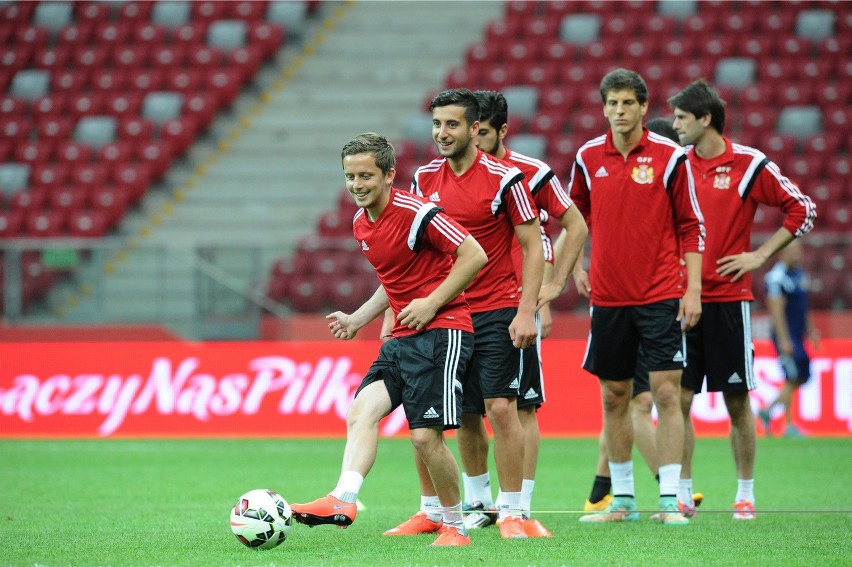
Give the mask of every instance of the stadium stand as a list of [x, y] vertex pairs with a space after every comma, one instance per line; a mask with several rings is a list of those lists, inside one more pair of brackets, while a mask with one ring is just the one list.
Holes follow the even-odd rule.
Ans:
[[[226, 110], [243, 87], [249, 84], [261, 66], [285, 43], [286, 33], [282, 21], [266, 21], [269, 2], [173, 1], [146, 2], [30, 1], [0, 4], [0, 187], [3, 197], [0, 213], [0, 239], [27, 237], [101, 237], [118, 228], [128, 208], [138, 203], [170, 167], [208, 127], [218, 113]], [[23, 269], [24, 307], [47, 292], [54, 275], [36, 256], [29, 257]], [[308, 2], [294, 2], [303, 13]]]
[[[617, 66], [632, 67], [644, 75], [652, 94], [649, 116], [669, 115], [665, 100], [690, 81], [702, 77], [716, 83], [729, 105], [727, 134], [737, 141], [761, 148], [816, 201], [820, 217], [815, 231], [806, 240], [815, 276], [815, 309], [852, 308], [852, 292], [842, 276], [850, 263], [848, 235], [852, 184], [849, 180], [850, 123], [852, 107], [849, 94], [852, 59], [852, 5], [841, 2], [748, 2], [665, 0], [652, 2], [590, 1], [507, 1], [504, 17], [490, 22], [482, 32], [482, 40], [467, 46], [463, 66], [449, 70], [443, 88], [501, 89], [512, 95], [509, 146], [547, 160], [566, 182], [575, 151], [585, 140], [606, 131], [606, 123], [601, 113], [598, 83], [602, 74]], [[337, 209], [322, 216], [310, 251], [301, 245], [293, 261], [277, 261], [267, 283], [272, 297], [299, 311], [341, 307], [343, 301], [324, 286], [326, 275], [302, 264], [304, 254], [318, 254], [322, 263], [348, 248], [348, 221], [352, 214], [349, 196], [343, 192]], [[434, 155], [431, 142], [423, 132], [424, 116], [412, 113], [407, 119], [409, 136], [394, 143], [398, 151], [398, 186], [405, 186], [413, 170]], [[768, 237], [780, 223], [775, 211], [758, 209], [754, 231], [757, 239]], [[582, 306], [571, 289], [554, 304], [564, 311]], [[756, 283], [757, 307], [762, 307], [763, 287]], [[766, 266], [753, 277], [758, 283], [770, 266]], [[356, 306], [361, 303], [352, 296], [346, 300]], [[435, 93], [427, 94], [424, 107]]]

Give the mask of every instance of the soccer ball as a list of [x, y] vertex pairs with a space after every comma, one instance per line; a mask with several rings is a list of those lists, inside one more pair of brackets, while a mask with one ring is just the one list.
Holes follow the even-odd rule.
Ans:
[[230, 522], [232, 531], [239, 541], [248, 547], [259, 549], [270, 549], [280, 544], [285, 540], [292, 525], [292, 513], [289, 505], [284, 498], [272, 490], [264, 489], [254, 489], [240, 496], [231, 512]]

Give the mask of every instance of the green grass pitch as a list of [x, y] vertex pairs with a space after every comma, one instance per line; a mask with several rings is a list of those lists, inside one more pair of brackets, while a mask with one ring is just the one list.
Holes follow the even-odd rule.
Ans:
[[[594, 439], [543, 439], [532, 514], [553, 532], [554, 539], [502, 541], [495, 527], [473, 532], [471, 548], [430, 549], [433, 537], [387, 538], [380, 534], [416, 511], [419, 501], [410, 443], [405, 439], [381, 440], [378, 460], [359, 496], [366, 506], [350, 529], [294, 525], [286, 542], [269, 551], [244, 548], [229, 531], [229, 512], [237, 496], [252, 488], [272, 488], [291, 502], [307, 501], [329, 492], [337, 480], [344, 441], [340, 439], [284, 440], [8, 440], [0, 442], [0, 565], [163, 565], [219, 566], [280, 565], [321, 566], [454, 565], [852, 565], [852, 499], [849, 487], [852, 438], [793, 439], [759, 439], [755, 489], [760, 517], [755, 522], [733, 522], [729, 510], [737, 489], [726, 439], [698, 439], [694, 485], [706, 497], [697, 518], [687, 527], [664, 527], [649, 520], [646, 513], [638, 523], [613, 525], [580, 525], [576, 518], [592, 482], [597, 445]], [[656, 505], [657, 486], [640, 457], [634, 462], [639, 509], [650, 510]]]

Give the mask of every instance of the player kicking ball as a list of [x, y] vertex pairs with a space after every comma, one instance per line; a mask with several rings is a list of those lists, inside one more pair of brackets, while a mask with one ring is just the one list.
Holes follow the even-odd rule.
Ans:
[[347, 189], [360, 207], [353, 220], [353, 231], [360, 248], [375, 269], [381, 285], [371, 297], [351, 315], [337, 311], [327, 316], [332, 334], [343, 341], [353, 338], [358, 330], [390, 308], [395, 316], [392, 339], [382, 344], [379, 355], [363, 379], [347, 415], [347, 439], [340, 478], [331, 494], [308, 503], [291, 505], [295, 521], [310, 526], [329, 524], [345, 528], [353, 523], [357, 514], [357, 498], [361, 485], [375, 462], [378, 444], [377, 422], [401, 404], [404, 408], [415, 452], [425, 465], [439, 499], [441, 516], [433, 546], [466, 546], [471, 544], [463, 520], [457, 461], [446, 444], [443, 431], [461, 427], [462, 379], [473, 352], [473, 324], [464, 292], [488, 260], [481, 246], [465, 229], [427, 199], [394, 189], [395, 151], [383, 136], [366, 132], [344, 145], [341, 156]]

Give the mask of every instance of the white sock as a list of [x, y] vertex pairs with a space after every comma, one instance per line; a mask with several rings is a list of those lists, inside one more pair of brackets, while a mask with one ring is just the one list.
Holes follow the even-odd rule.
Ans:
[[465, 499], [465, 503], [472, 504], [477, 501], [482, 503], [486, 509], [492, 509], [494, 503], [492, 498], [489, 473], [487, 472], [481, 475], [472, 476], [462, 473]]
[[755, 502], [754, 493], [754, 479], [750, 479], [746, 480], [742, 479], [738, 479], [738, 486], [736, 498], [736, 502], [745, 501], [753, 503]]
[[635, 494], [633, 472], [633, 466], [632, 459], [622, 463], [609, 462], [613, 493], [614, 496], [627, 496], [634, 497]]
[[676, 463], [674, 464], [663, 465], [659, 467], [659, 475], [660, 481], [659, 490], [660, 496], [675, 496], [677, 495], [682, 466]]
[[531, 501], [535, 483], [535, 480], [525, 479], [522, 482], [522, 486], [520, 504], [521, 511], [528, 517], [530, 516], [531, 506]]
[[442, 508], [438, 496], [425, 496], [421, 495], [421, 511], [426, 513], [429, 520], [435, 522], [441, 522], [443, 517]]
[[521, 517], [520, 504], [521, 492], [501, 492], [501, 503], [498, 509], [498, 515], [500, 519], [510, 516]]
[[449, 526], [460, 532], [464, 536], [466, 532], [464, 525], [462, 510], [462, 503], [460, 502], [452, 507], [442, 507], [442, 512], [443, 522], [445, 526]]
[[687, 479], [681, 478], [678, 485], [678, 500], [682, 503], [687, 506], [693, 506], [694, 504], [692, 493], [692, 478]]
[[355, 471], [344, 471], [340, 476], [336, 487], [330, 494], [344, 502], [355, 503], [359, 492], [363, 482], [364, 478], [361, 474]]

